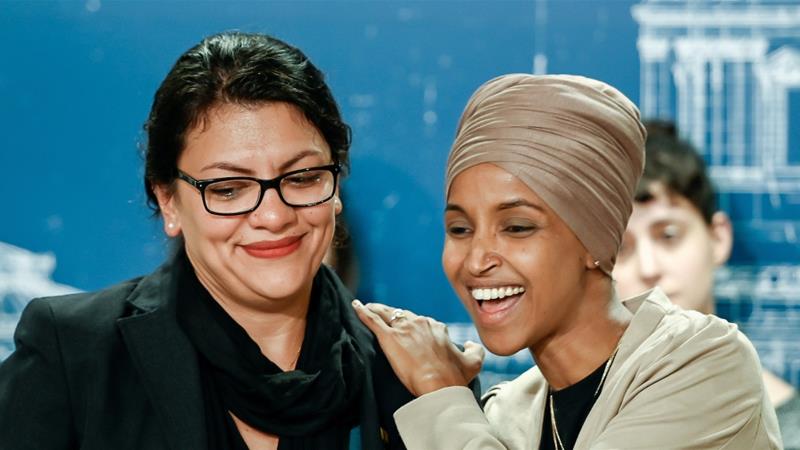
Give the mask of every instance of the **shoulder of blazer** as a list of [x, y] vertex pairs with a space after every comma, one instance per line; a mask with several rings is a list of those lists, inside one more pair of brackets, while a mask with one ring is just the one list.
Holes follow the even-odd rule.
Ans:
[[168, 276], [169, 270], [163, 266], [150, 275], [134, 278], [97, 291], [39, 298], [32, 301], [41, 306], [46, 305], [51, 312], [53, 321], [58, 329], [67, 333], [102, 335], [109, 333], [116, 333], [116, 320], [137, 314], [141, 310], [151, 310], [165, 305], [167, 296], [162, 288]]

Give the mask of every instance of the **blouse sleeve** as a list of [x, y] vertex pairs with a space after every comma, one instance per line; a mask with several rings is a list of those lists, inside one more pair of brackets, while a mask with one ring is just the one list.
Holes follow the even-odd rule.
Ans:
[[774, 412], [766, 396], [761, 379], [758, 357], [749, 341], [733, 327], [727, 333], [705, 336], [703, 332], [686, 341], [685, 345], [656, 359], [653, 364], [642, 370], [633, 384], [629, 399], [623, 403], [618, 413], [589, 445], [592, 450], [611, 449], [646, 449], [659, 448], [760, 449], [769, 450], [781, 448]]
[[399, 409], [394, 415], [402, 439], [409, 450], [498, 450], [506, 448], [492, 432], [491, 426], [479, 405], [472, 390], [466, 387], [448, 387], [421, 396]]
[[58, 334], [50, 305], [45, 300], [32, 300], [24, 310], [14, 335], [16, 350], [0, 366], [0, 447], [12, 449], [67, 449], [76, 447], [72, 431], [70, 403]]

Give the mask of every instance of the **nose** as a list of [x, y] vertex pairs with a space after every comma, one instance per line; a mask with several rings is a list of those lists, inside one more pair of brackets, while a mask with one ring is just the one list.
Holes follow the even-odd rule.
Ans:
[[282, 231], [296, 222], [297, 217], [297, 213], [295, 208], [284, 203], [281, 199], [276, 189], [268, 189], [264, 194], [260, 204], [255, 210], [248, 214], [248, 222], [255, 228], [264, 228], [272, 232], [278, 232]]
[[658, 282], [662, 274], [662, 266], [659, 255], [654, 245], [647, 240], [641, 240], [636, 247], [637, 267], [640, 279], [649, 287], [655, 286]]
[[476, 235], [471, 241], [469, 250], [465, 262], [465, 266], [472, 276], [488, 275], [495, 269], [501, 265], [502, 259], [496, 251], [493, 240], [488, 236], [480, 236]]

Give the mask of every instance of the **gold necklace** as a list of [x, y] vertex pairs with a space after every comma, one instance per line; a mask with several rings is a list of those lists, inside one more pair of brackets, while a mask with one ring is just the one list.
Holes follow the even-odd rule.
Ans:
[[[551, 391], [549, 395], [550, 414], [552, 438], [557, 450], [566, 450], [566, 449], [560, 437], [558, 430], [555, 416], [553, 395]], [[619, 349], [619, 344], [617, 346], [608, 360], [605, 364], [601, 378], [601, 379], [594, 393], [594, 399], [596, 399], [606, 379], [610, 367]]]

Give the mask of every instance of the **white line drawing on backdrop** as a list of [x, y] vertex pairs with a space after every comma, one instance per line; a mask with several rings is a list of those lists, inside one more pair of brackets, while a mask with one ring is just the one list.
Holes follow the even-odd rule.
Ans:
[[13, 332], [23, 308], [31, 299], [44, 296], [59, 295], [78, 292], [75, 288], [54, 282], [51, 277], [56, 264], [56, 257], [50, 253], [38, 254], [0, 241], [0, 361], [6, 358], [13, 349]]
[[703, 153], [714, 181], [718, 188], [723, 209], [735, 208], [741, 213], [733, 216], [737, 233], [737, 246], [742, 246], [752, 261], [777, 261], [766, 265], [730, 266], [719, 274], [716, 293], [720, 303], [726, 303], [733, 319], [738, 321], [757, 347], [765, 365], [789, 378], [795, 385], [800, 384], [800, 285], [797, 281], [800, 274], [798, 232], [800, 228], [800, 132], [800, 53], [800, 3], [796, 0], [645, 0], [632, 7], [632, 14], [640, 27], [637, 45], [640, 58], [640, 106], [643, 117], [674, 120], [682, 137], [688, 140]]

